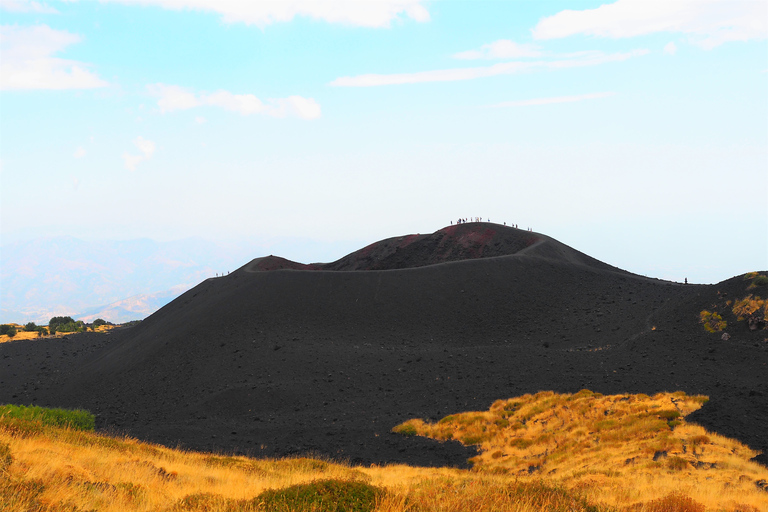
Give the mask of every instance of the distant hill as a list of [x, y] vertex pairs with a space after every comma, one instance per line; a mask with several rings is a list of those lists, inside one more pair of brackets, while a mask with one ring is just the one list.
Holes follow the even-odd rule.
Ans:
[[137, 295], [102, 306], [91, 308], [74, 315], [76, 319], [89, 323], [98, 318], [117, 324], [128, 322], [132, 320], [142, 319], [150, 315], [195, 285], [193, 284], [183, 284], [161, 292]]
[[140, 239], [124, 241], [88, 241], [66, 236], [37, 239], [4, 245], [0, 250], [2, 255], [2, 267], [0, 271], [0, 322], [29, 322], [46, 323], [53, 316], [63, 315], [89, 317], [101, 310], [109, 310], [113, 316], [112, 321], [142, 318], [150, 314], [189, 287], [203, 280], [236, 268], [252, 253], [253, 248], [246, 245], [235, 246], [193, 238], [168, 242]]

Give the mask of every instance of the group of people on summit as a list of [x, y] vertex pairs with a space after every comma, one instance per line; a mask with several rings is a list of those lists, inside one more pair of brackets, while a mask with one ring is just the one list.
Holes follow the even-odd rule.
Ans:
[[[459, 218], [456, 224], [461, 224], [469, 222], [483, 222], [483, 217], [475, 217], [473, 218]], [[519, 226], [516, 224], [513, 224], [510, 226], [516, 229], [519, 229]], [[486, 222], [491, 222], [491, 219], [486, 219]], [[530, 227], [526, 231], [533, 231]], [[505, 226], [508, 224], [504, 221], [503, 224]], [[450, 224], [453, 225], [453, 221], [450, 221]]]

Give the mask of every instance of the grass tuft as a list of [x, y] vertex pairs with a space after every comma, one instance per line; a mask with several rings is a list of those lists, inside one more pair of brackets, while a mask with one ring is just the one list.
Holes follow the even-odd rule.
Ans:
[[377, 502], [385, 492], [379, 488], [363, 482], [329, 479], [300, 484], [281, 489], [265, 491], [253, 500], [260, 510], [271, 512], [369, 512], [373, 510]]
[[690, 497], [678, 492], [669, 494], [665, 497], [648, 502], [641, 508], [642, 512], [705, 512], [706, 508], [703, 504], [697, 502]]
[[[0, 421], [12, 423], [12, 420], [20, 420], [23, 422], [29, 422], [44, 426], [62, 427], [76, 430], [93, 431], [95, 427], [95, 417], [87, 411], [78, 409], [72, 410], [57, 408], [46, 408], [35, 406], [28, 406], [8, 404], [6, 405], [0, 405]], [[38, 431], [35, 425], [22, 425], [17, 423], [18, 428], [23, 431], [29, 430], [34, 431]]]

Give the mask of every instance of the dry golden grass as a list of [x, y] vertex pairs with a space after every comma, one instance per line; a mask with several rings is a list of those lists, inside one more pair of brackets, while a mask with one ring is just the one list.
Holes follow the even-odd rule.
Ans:
[[455, 414], [432, 424], [414, 419], [395, 427], [395, 431], [441, 439], [455, 439], [467, 444], [478, 444], [483, 452], [474, 459], [474, 470], [482, 473], [515, 476], [521, 478], [540, 477], [581, 492], [591, 500], [621, 508], [636, 505], [679, 491], [713, 510], [768, 510], [768, 494], [757, 487], [754, 482], [768, 479], [768, 470], [748, 460], [758, 453], [736, 441], [708, 432], [700, 426], [686, 422], [684, 417], [700, 407], [707, 398], [681, 393], [661, 393], [651, 397], [644, 395], [619, 395], [605, 396], [583, 390], [575, 395], [545, 392], [494, 402], [489, 411]]
[[24, 331], [24, 326], [17, 324], [11, 323], [10, 325], [14, 327], [17, 332], [14, 337], [10, 337], [7, 335], [0, 335], [0, 343], [7, 342], [13, 340], [20, 340], [33, 339], [39, 337], [39, 333], [36, 331]]
[[[17, 324], [8, 324], [10, 325], [14, 325], [17, 331], [16, 335], [12, 338], [6, 335], [0, 335], [0, 343], [11, 341], [35, 339], [41, 337], [37, 331], [24, 331], [24, 326]], [[93, 329], [94, 332], [106, 332], [119, 326], [117, 325], [102, 325]], [[42, 338], [62, 337], [72, 333], [61, 332], [53, 335], [54, 336], [48, 335], [42, 336]]]
[[[374, 509], [380, 512], [432, 511], [569, 512], [701, 512], [705, 511], [754, 512], [768, 510], [768, 493], [757, 490], [754, 481], [768, 478], [766, 469], [747, 461], [754, 453], [737, 442], [714, 435], [675, 416], [687, 414], [699, 407], [704, 398], [668, 393], [653, 396], [603, 396], [584, 391], [572, 396], [547, 392], [494, 402], [490, 411], [458, 414], [434, 425], [411, 420], [416, 429], [440, 438], [481, 436], [483, 453], [476, 459], [474, 471], [445, 468], [423, 468], [400, 465], [357, 467], [313, 458], [261, 459], [181, 451], [125, 438], [0, 419], [0, 511], [179, 511], [184, 510], [235, 511], [260, 510], [249, 501], [265, 490], [325, 479], [365, 482], [387, 490]], [[654, 453], [663, 449], [668, 453], [654, 461]], [[539, 469], [528, 472], [533, 462]]]

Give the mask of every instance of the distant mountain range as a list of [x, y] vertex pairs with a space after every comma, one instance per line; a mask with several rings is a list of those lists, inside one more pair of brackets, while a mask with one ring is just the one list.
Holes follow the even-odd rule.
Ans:
[[256, 250], [253, 245], [216, 243], [197, 238], [166, 242], [143, 239], [123, 241], [90, 241], [64, 236], [38, 239], [8, 244], [0, 248], [2, 263], [0, 267], [0, 323], [25, 322], [47, 323], [52, 316], [66, 315], [85, 320], [100, 318], [116, 323], [144, 318], [206, 278], [231, 271], [253, 257]]

